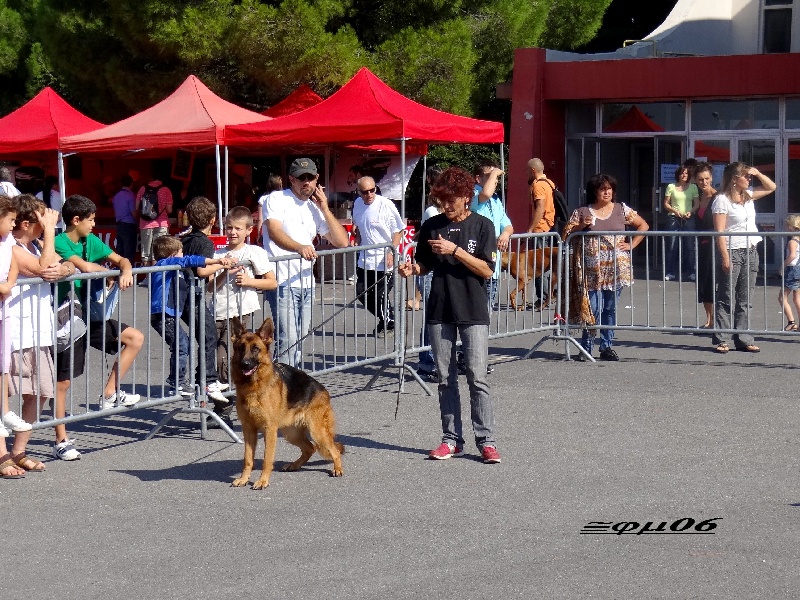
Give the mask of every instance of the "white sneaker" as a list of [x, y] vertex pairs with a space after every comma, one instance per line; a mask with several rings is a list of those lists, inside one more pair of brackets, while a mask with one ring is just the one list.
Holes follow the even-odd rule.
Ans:
[[8, 411], [2, 418], [2, 421], [5, 428], [10, 429], [14, 432], [24, 432], [32, 430], [32, 425], [21, 418], [12, 411]]
[[9, 437], [10, 433], [0, 421], [0, 438], [4, 438]]
[[53, 453], [54, 457], [67, 461], [79, 460], [81, 456], [80, 452], [76, 450], [72, 441], [72, 440], [67, 439], [62, 442], [58, 443], [53, 446]]
[[121, 390], [116, 392], [106, 399], [101, 396], [101, 409], [108, 409], [113, 408], [116, 406], [120, 406], [129, 407], [134, 405], [140, 401], [141, 396], [137, 394], [127, 394], [125, 391]]
[[217, 381], [211, 383], [206, 386], [206, 395], [210, 398], [220, 403], [229, 403], [229, 399], [222, 394], [222, 390], [223, 390], [230, 386], [227, 384], [222, 384]]
[[223, 391], [227, 390], [230, 387], [228, 383], [226, 383], [222, 382], [218, 380], [215, 382], [218, 390]]

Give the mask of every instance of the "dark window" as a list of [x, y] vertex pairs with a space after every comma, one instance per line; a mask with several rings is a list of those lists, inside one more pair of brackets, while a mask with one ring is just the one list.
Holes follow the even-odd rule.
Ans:
[[790, 52], [791, 44], [791, 30], [792, 10], [790, 9], [770, 9], [764, 11], [764, 20], [763, 53], [786, 53]]

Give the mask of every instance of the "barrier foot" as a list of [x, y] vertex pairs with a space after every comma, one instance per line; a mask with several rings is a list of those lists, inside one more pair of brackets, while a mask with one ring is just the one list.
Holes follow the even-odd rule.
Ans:
[[549, 340], [554, 340], [558, 339], [558, 335], [551, 334], [542, 338], [530, 349], [526, 353], [523, 357], [523, 359], [529, 359], [542, 344]]
[[425, 381], [420, 377], [416, 369], [407, 364], [403, 364], [400, 372], [401, 380], [404, 381], [403, 370], [407, 370], [422, 388], [426, 395], [430, 397], [435, 396], [431, 390], [427, 385]]
[[571, 344], [575, 346], [579, 354], [582, 354], [589, 362], [597, 362], [573, 336], [563, 334], [552, 336], [554, 339], [565, 340], [565, 348], [566, 360], [572, 360], [569, 350], [569, 345]]
[[373, 377], [367, 383], [364, 388], [365, 391], [371, 389], [376, 380], [382, 375], [384, 370], [385, 370], [387, 365], [380, 366], [380, 367]]
[[144, 440], [151, 439], [156, 434], [176, 415], [180, 413], [197, 413], [201, 415], [200, 424], [201, 422], [201, 439], [206, 439], [207, 428], [206, 425], [206, 420], [203, 416], [212, 418], [217, 422], [222, 430], [236, 443], [243, 443], [239, 437], [218, 415], [208, 408], [196, 407], [176, 408], [169, 412], [148, 434]]

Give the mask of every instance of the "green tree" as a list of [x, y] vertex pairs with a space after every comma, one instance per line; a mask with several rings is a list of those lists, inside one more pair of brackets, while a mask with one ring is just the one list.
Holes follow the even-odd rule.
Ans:
[[403, 94], [436, 108], [471, 115], [493, 96], [495, 85], [510, 78], [515, 47], [542, 45], [566, 49], [581, 44], [594, 35], [610, 0], [471, 0], [297, 0], [0, 0], [0, 32], [12, 31], [0, 39], [0, 84], [5, 76], [22, 78], [15, 88], [30, 92], [47, 82], [96, 119], [113, 121], [152, 105], [174, 89], [190, 72], [195, 74], [220, 95], [243, 106], [260, 109], [281, 99], [300, 83], [308, 83], [323, 95], [331, 93], [364, 64]]

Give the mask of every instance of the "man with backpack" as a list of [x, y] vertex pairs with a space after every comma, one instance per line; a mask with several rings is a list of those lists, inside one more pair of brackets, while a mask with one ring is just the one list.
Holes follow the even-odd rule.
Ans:
[[[556, 232], [560, 234], [560, 230], [567, 222], [559, 223], [554, 196], [558, 194], [563, 203], [563, 198], [553, 182], [547, 178], [544, 172], [544, 165], [542, 159], [534, 158], [527, 162], [531, 180], [530, 189], [530, 196], [532, 207], [532, 217], [527, 233], [539, 233]], [[550, 302], [545, 290], [550, 289], [549, 280], [551, 274], [549, 271], [540, 277], [534, 277], [534, 283], [538, 299], [534, 307], [539, 310]], [[549, 246], [551, 240], [547, 240], [545, 245]]]
[[[141, 257], [143, 266], [150, 266], [154, 264], [152, 248], [152, 243], [154, 239], [167, 234], [169, 225], [168, 216], [173, 209], [173, 196], [171, 190], [159, 179], [155, 179], [139, 189], [136, 198], [136, 211], [139, 217], [139, 225], [141, 241]], [[146, 277], [139, 285], [148, 285]]]

